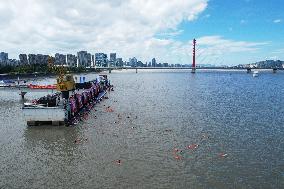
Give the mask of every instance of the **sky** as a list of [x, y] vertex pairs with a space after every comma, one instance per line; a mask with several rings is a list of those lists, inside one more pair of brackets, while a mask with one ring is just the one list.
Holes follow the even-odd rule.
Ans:
[[197, 64], [234, 65], [251, 63], [268, 59], [277, 59], [284, 60], [284, 0], [239, 0], [235, 1], [229, 0], [67, 0], [0, 0], [0, 50], [9, 53], [9, 58], [17, 58], [20, 53], [46, 54], [53, 55], [58, 52], [64, 54], [70, 53], [75, 54], [81, 50], [86, 50], [93, 54], [99, 52], [109, 53], [114, 52], [125, 60], [131, 57], [135, 57], [143, 62], [148, 61], [155, 57], [159, 62], [192, 64], [192, 41], [195, 37], [197, 41]]

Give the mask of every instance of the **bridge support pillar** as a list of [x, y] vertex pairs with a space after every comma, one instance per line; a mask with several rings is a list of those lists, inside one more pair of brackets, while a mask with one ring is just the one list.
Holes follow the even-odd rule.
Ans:
[[251, 73], [251, 68], [247, 68], [247, 73]]
[[109, 69], [109, 73], [111, 73], [111, 69]]
[[138, 73], [138, 69], [136, 67], [136, 73]]
[[277, 72], [277, 68], [273, 68], [273, 73], [276, 73]]
[[196, 68], [192, 68], [191, 73], [195, 73], [196, 72]]

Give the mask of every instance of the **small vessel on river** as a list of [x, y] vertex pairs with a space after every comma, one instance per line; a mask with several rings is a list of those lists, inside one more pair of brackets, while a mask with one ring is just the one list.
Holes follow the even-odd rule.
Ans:
[[257, 71], [253, 71], [253, 77], [258, 77], [259, 72]]
[[14, 87], [23, 87], [21, 88], [26, 87], [28, 86], [25, 80], [19, 80], [19, 77], [18, 80], [0, 80], [0, 86], [1, 88]]

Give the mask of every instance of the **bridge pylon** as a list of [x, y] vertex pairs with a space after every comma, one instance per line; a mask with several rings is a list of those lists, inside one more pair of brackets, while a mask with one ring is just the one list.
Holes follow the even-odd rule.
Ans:
[[193, 39], [193, 56], [192, 65], [192, 69], [191, 73], [195, 73], [196, 71], [196, 67], [195, 62], [196, 64], [195, 60], [196, 61], [195, 57], [196, 53], [196, 39]]

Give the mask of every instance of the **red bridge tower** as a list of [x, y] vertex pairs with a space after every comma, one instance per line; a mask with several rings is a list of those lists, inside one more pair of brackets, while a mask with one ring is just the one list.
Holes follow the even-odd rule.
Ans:
[[192, 65], [192, 69], [191, 73], [195, 73], [196, 69], [195, 61], [196, 49], [196, 39], [193, 39], [193, 58]]

